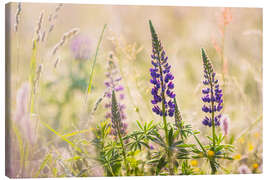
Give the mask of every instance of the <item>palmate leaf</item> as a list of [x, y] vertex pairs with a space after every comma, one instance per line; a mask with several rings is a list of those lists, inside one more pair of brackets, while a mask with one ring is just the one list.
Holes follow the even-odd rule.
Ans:
[[159, 175], [161, 170], [165, 167], [167, 163], [166, 158], [166, 156], [164, 155], [159, 159], [156, 169], [156, 175]]

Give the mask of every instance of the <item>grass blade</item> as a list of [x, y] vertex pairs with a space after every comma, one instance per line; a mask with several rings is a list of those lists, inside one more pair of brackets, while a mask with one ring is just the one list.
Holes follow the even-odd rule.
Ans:
[[73, 148], [77, 151], [81, 153], [83, 152], [82, 150], [69, 140], [64, 136], [62, 135], [51, 127], [46, 123], [42, 121], [40, 121], [42, 125], [43, 125], [56, 135], [66, 142]]
[[37, 45], [36, 40], [34, 40], [34, 44], [31, 57], [30, 62], [30, 71], [29, 80], [31, 89], [30, 102], [30, 117], [34, 110], [34, 88], [35, 84], [34, 84], [36, 72], [36, 65], [37, 61], [36, 63], [37, 55]]
[[51, 162], [52, 157], [51, 154], [47, 154], [49, 155], [46, 155], [42, 163], [41, 164], [39, 169], [36, 173], [34, 177], [36, 178], [39, 177], [39, 176], [41, 172], [45, 167], [50, 160]]
[[105, 29], [107, 25], [108, 24], [105, 24], [102, 31], [100, 36], [99, 39], [96, 50], [93, 63], [89, 79], [88, 89], [87, 91], [87, 95], [90, 94], [92, 86], [92, 81], [94, 73], [94, 70], [97, 58], [98, 53], [100, 46], [103, 36]]

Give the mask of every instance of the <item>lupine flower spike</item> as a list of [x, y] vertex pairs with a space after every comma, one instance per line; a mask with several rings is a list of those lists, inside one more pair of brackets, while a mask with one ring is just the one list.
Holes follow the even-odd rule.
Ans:
[[[152, 21], [149, 21], [151, 33], [152, 35], [152, 54], [151, 56], [152, 60], [151, 62], [153, 66], [154, 67], [150, 68], [150, 73], [152, 78], [150, 81], [154, 86], [151, 91], [152, 97], [153, 95], [153, 99], [151, 102], [154, 106], [151, 110], [158, 115], [163, 116], [164, 112], [165, 116], [169, 115], [171, 118], [174, 114], [175, 110], [175, 106], [174, 101], [175, 95], [173, 91], [174, 87], [174, 83], [173, 82], [174, 76], [170, 73], [171, 65], [169, 65], [167, 61], [168, 59], [159, 39], [158, 38], [156, 33], [151, 22]], [[163, 113], [163, 107], [160, 107], [159, 104], [161, 104], [165, 107]]]
[[[107, 79], [105, 82], [106, 88], [107, 86], [106, 98], [108, 98], [108, 102], [105, 104], [105, 108], [110, 109], [112, 104], [111, 100], [112, 94], [112, 90], [114, 90], [116, 95], [118, 95], [120, 101], [122, 101], [124, 98], [125, 97], [123, 92], [124, 88], [121, 84], [120, 86], [121, 77], [118, 76], [118, 72], [115, 64], [113, 61], [113, 55], [111, 54], [109, 55], [107, 71], [106, 75]], [[120, 118], [121, 116], [121, 122], [119, 127], [122, 135], [125, 135], [126, 133], [127, 125], [128, 124], [123, 121], [126, 119], [125, 109], [125, 105], [119, 102], [118, 104], [119, 108]], [[112, 119], [112, 115], [110, 111], [108, 111], [105, 117], [107, 118], [105, 119], [111, 119], [112, 121], [112, 127], [111, 134], [115, 136], [116, 138], [117, 134], [116, 125], [113, 121]]]
[[113, 129], [117, 132], [117, 136], [120, 141], [120, 145], [121, 143], [123, 157], [126, 170], [126, 175], [128, 175], [129, 169], [129, 167], [126, 158], [126, 151], [122, 137], [124, 132], [123, 131], [124, 125], [121, 119], [121, 114], [118, 105], [117, 100], [115, 95], [115, 91], [113, 89], [112, 94], [112, 99], [111, 97], [112, 105], [111, 103], [112, 125]]
[[[206, 113], [206, 115], [202, 122], [204, 124], [203, 125], [211, 127], [214, 123], [215, 126], [220, 126], [220, 121], [221, 115], [222, 117], [221, 111], [223, 107], [223, 102], [222, 95], [223, 97], [222, 91], [220, 88], [218, 81], [215, 77], [216, 77], [216, 73], [214, 71], [211, 63], [204, 50], [203, 48], [202, 50], [202, 54], [204, 70], [204, 78], [203, 83], [206, 87], [202, 89], [202, 93], [203, 95], [202, 100], [204, 103], [203, 108], [202, 106], [202, 111]], [[218, 115], [214, 115], [215, 113], [219, 113]]]
[[[166, 117], [168, 116], [173, 117], [175, 113], [175, 105], [174, 101], [175, 95], [173, 91], [174, 87], [173, 81], [174, 77], [170, 72], [171, 66], [167, 63], [168, 58], [154, 29], [151, 21], [149, 21], [150, 29], [152, 37], [152, 52], [151, 56], [152, 60], [151, 62], [153, 66], [150, 70], [150, 73], [152, 78], [150, 81], [154, 86], [151, 91], [153, 98], [151, 102], [154, 106], [152, 109], [153, 112], [163, 117], [163, 122], [166, 139], [168, 145], [166, 149], [167, 153], [169, 170], [170, 174], [173, 175], [174, 171], [172, 166], [170, 144], [169, 135]], [[160, 106], [161, 103], [161, 108]]]

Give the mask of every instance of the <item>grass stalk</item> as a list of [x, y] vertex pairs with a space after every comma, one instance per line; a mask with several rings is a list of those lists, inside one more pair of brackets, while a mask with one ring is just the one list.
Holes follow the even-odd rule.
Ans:
[[99, 51], [100, 46], [103, 36], [105, 30], [107, 26], [107, 25], [106, 23], [103, 27], [103, 29], [99, 38], [99, 39], [96, 50], [92, 66], [91, 71], [89, 78], [88, 88], [87, 91], [86, 100], [87, 102], [87, 98], [88, 94], [92, 93], [91, 92], [92, 87], [92, 83], [94, 72], [95, 67], [98, 53]]

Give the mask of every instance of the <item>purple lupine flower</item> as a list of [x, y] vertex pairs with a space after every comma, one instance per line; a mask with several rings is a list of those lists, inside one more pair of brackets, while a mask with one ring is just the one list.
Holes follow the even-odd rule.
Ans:
[[[202, 50], [202, 54], [204, 70], [204, 77], [203, 84], [207, 87], [203, 89], [202, 90], [203, 97], [201, 98], [204, 103], [201, 110], [207, 114], [203, 120], [202, 123], [203, 125], [211, 127], [213, 122], [214, 122], [215, 126], [220, 126], [220, 122], [221, 116], [222, 116], [221, 111], [223, 107], [223, 102], [222, 95], [223, 97], [222, 91], [220, 88], [218, 81], [216, 78], [216, 74], [213, 70], [213, 69], [212, 65], [205, 52], [203, 48]], [[213, 116], [214, 117], [214, 121], [212, 121]], [[217, 114], [219, 115], [215, 115], [215, 113]]]
[[70, 46], [71, 51], [75, 59], [80, 60], [86, 60], [90, 58], [91, 48], [91, 42], [89, 38], [89, 37], [83, 35], [79, 35], [72, 39]]
[[[107, 72], [106, 75], [107, 79], [104, 83], [108, 89], [105, 97], [107, 97], [108, 101], [104, 107], [109, 110], [108, 111], [105, 116], [106, 119], [110, 119], [112, 121], [111, 107], [112, 105], [111, 99], [112, 95], [112, 91], [114, 91], [116, 96], [118, 96], [119, 97], [118, 106], [120, 114], [121, 120], [120, 124], [119, 122], [121, 134], [124, 135], [126, 134], [127, 127], [127, 123], [123, 122], [126, 120], [126, 116], [125, 111], [126, 106], [120, 102], [125, 99], [123, 98], [125, 97], [123, 91], [124, 91], [124, 87], [120, 84], [120, 82], [122, 78], [118, 76], [118, 72], [115, 64], [113, 61], [113, 57], [112, 53], [109, 57], [108, 64]], [[117, 134], [117, 130], [115, 129], [116, 127], [114, 122], [111, 123], [112, 127], [111, 134], [115, 136], [116, 138]]]
[[[171, 65], [167, 62], [168, 58], [155, 31], [151, 22], [150, 20], [150, 28], [152, 36], [152, 53], [151, 58], [152, 58], [151, 62], [153, 66], [150, 70], [151, 79], [150, 81], [153, 85], [154, 86], [151, 91], [153, 98], [151, 102], [154, 106], [151, 110], [158, 115], [163, 116], [163, 112], [165, 116], [169, 115], [171, 118], [174, 114], [175, 110], [175, 106], [174, 102], [175, 94], [173, 91], [174, 87], [174, 85], [173, 81], [174, 77], [171, 73]], [[162, 105], [163, 107], [164, 105], [164, 113], [163, 110]]]

